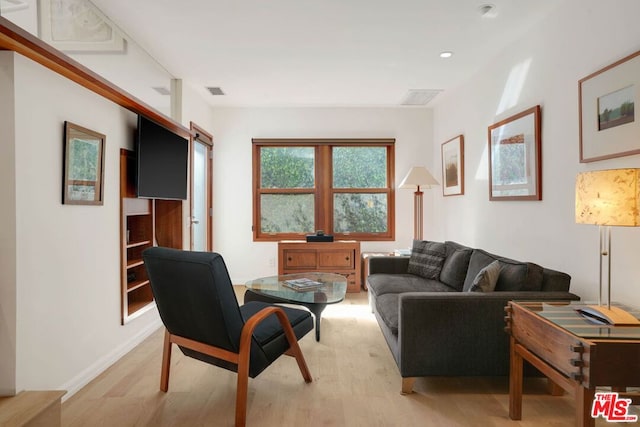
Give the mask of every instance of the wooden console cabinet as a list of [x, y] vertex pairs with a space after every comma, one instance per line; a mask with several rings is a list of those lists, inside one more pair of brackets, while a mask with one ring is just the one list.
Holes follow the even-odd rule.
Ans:
[[359, 292], [361, 283], [360, 243], [355, 241], [314, 242], [298, 241], [280, 241], [278, 245], [278, 275], [316, 271], [337, 273], [347, 277], [347, 292]]
[[153, 307], [153, 296], [142, 257], [142, 252], [156, 243], [164, 247], [182, 248], [182, 201], [168, 200], [155, 200], [136, 198], [134, 175], [135, 167], [135, 153], [121, 148], [120, 157], [121, 237], [121, 320], [122, 325]]

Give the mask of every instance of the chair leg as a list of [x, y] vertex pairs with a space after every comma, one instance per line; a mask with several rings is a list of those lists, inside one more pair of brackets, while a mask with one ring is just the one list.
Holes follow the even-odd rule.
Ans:
[[235, 422], [236, 427], [244, 427], [246, 423], [247, 397], [248, 393], [248, 385], [250, 348], [241, 348], [239, 356], [237, 375], [236, 411]]
[[170, 338], [170, 333], [165, 328], [165, 333], [163, 349], [163, 357], [161, 371], [161, 378], [160, 391], [167, 392], [168, 388], [170, 368], [172, 344]]
[[312, 377], [309, 370], [302, 352], [296, 339], [294, 339], [292, 343], [290, 340], [290, 348], [287, 352], [295, 358], [305, 382], [308, 383], [312, 382]]

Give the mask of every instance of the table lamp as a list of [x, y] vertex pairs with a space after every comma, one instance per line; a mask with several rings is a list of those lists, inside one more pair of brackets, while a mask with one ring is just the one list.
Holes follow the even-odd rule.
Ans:
[[421, 191], [421, 187], [431, 188], [432, 186], [439, 185], [438, 181], [431, 175], [427, 169], [421, 166], [416, 167], [412, 167], [401, 182], [398, 188], [407, 189], [417, 189], [414, 193], [414, 240], [422, 240], [423, 236], [423, 215], [422, 211], [423, 203], [423, 192]]
[[[610, 324], [617, 325], [640, 325], [640, 321], [635, 317], [621, 308], [611, 306], [611, 233], [610, 226], [640, 226], [640, 169], [634, 168], [618, 169], [603, 170], [579, 173], [576, 179], [575, 223], [599, 225], [600, 239], [599, 293], [597, 306], [592, 305], [579, 309], [585, 316], [591, 316]], [[602, 304], [603, 283], [603, 265], [606, 259], [607, 265], [606, 283], [607, 291], [607, 302], [606, 306]]]

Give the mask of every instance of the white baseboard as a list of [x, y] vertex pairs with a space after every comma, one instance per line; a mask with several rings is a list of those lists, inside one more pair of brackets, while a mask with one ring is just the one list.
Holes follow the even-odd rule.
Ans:
[[112, 365], [129, 352], [163, 325], [159, 317], [158, 318], [127, 341], [123, 343], [118, 347], [98, 360], [69, 381], [60, 387], [61, 390], [66, 390], [67, 392], [62, 398], [62, 403], [68, 399], [94, 379]]

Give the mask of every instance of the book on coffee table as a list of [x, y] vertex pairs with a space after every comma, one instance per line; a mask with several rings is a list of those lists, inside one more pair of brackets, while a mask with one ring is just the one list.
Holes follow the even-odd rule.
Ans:
[[306, 278], [302, 278], [298, 279], [293, 279], [287, 280], [282, 284], [287, 287], [288, 287], [297, 291], [305, 291], [314, 290], [320, 288], [325, 285], [321, 282], [316, 281]]

